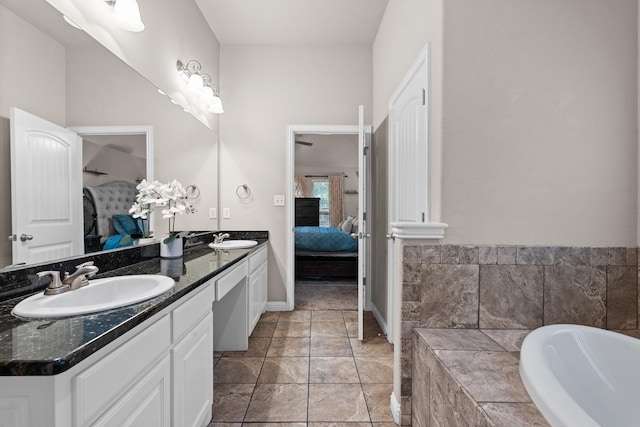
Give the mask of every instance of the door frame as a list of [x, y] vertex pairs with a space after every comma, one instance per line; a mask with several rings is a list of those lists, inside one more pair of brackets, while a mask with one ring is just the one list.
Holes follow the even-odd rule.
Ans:
[[[294, 191], [295, 183], [295, 142], [296, 134], [350, 134], [359, 135], [359, 125], [287, 125], [287, 150], [286, 173], [286, 220], [286, 307], [282, 307], [283, 310], [293, 311], [295, 304], [295, 261], [294, 232], [295, 205], [293, 201], [295, 197]], [[371, 291], [366, 291], [365, 310], [370, 310], [371, 304]], [[371, 126], [365, 125], [365, 131], [371, 132]], [[360, 176], [359, 179], [366, 179], [368, 178]]]
[[[153, 126], [149, 125], [127, 125], [125, 126], [70, 126], [66, 128], [77, 133], [80, 137], [89, 136], [110, 136], [145, 135], [146, 141], [146, 146], [145, 150], [146, 156], [146, 174], [145, 179], [151, 182], [154, 178], [154, 160], [153, 155], [154, 151]], [[149, 215], [149, 231], [154, 231], [154, 215]]]

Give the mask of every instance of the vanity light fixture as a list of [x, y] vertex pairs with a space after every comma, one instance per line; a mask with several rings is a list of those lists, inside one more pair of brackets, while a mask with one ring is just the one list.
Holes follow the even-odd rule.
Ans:
[[201, 64], [195, 60], [191, 60], [184, 64], [179, 60], [178, 60], [176, 65], [178, 72], [187, 82], [187, 86], [194, 89], [202, 89], [204, 86], [204, 82], [203, 75], [200, 73], [202, 68]]
[[200, 63], [195, 60], [191, 60], [184, 64], [178, 59], [176, 65], [178, 73], [185, 81], [188, 87], [196, 90], [200, 92], [200, 97], [208, 112], [219, 114], [224, 112], [221, 99], [219, 96], [219, 87], [212, 82], [211, 77], [207, 74], [201, 73], [202, 67]]
[[128, 31], [135, 32], [143, 31], [145, 27], [142, 21], [137, 0], [106, 0], [104, 1], [113, 7], [113, 11], [112, 16], [116, 24], [123, 29]]

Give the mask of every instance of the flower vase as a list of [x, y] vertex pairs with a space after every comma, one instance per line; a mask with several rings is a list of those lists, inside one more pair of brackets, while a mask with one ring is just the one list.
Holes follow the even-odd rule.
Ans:
[[175, 258], [182, 257], [183, 253], [183, 239], [180, 237], [174, 239], [168, 243], [164, 243], [164, 240], [160, 244], [160, 256], [163, 258]]

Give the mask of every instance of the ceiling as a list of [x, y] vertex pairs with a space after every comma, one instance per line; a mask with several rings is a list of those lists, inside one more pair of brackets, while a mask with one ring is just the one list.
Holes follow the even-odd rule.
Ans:
[[351, 44], [372, 45], [387, 4], [387, 0], [200, 0], [195, 0], [206, 20], [221, 44], [268, 45], [315, 45], [319, 46]]

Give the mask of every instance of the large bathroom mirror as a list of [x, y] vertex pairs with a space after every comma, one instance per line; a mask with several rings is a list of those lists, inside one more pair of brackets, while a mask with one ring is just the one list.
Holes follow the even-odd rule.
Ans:
[[[84, 32], [66, 23], [59, 12], [43, 0], [0, 0], [0, 124], [0, 155], [2, 182], [0, 189], [1, 210], [0, 233], [0, 268], [19, 268], [23, 265], [12, 267], [12, 242], [6, 237], [12, 235], [11, 215], [10, 132], [9, 109], [16, 107], [63, 127], [79, 130], [85, 136], [83, 159], [84, 188], [118, 180], [138, 182], [146, 178], [155, 165], [155, 178], [165, 181], [178, 178], [185, 185], [196, 185], [202, 189], [202, 197], [195, 204], [217, 207], [217, 173], [212, 176], [210, 171], [217, 169], [217, 135], [160, 94], [154, 86]], [[217, 223], [203, 220], [203, 216], [192, 215], [189, 219], [177, 220], [182, 229], [217, 229]], [[148, 150], [148, 131], [132, 132], [128, 135], [112, 135], [107, 131], [102, 135], [87, 129], [115, 129], [121, 128], [151, 129], [154, 139], [154, 150]], [[183, 144], [186, 139], [195, 151], [176, 158], [174, 152], [176, 145]], [[93, 250], [102, 251], [104, 242], [94, 243]], [[194, 164], [198, 158], [202, 163]]]

